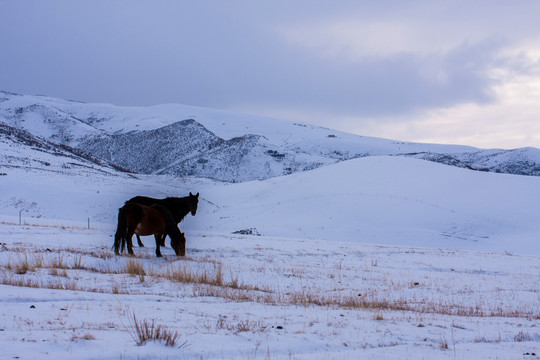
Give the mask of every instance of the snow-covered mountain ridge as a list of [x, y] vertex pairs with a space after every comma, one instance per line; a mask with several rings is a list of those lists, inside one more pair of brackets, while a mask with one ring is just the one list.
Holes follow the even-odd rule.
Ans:
[[[408, 156], [474, 170], [540, 176], [540, 150], [533, 148], [510, 150], [484, 150], [462, 146], [409, 143], [354, 135], [319, 127], [280, 120], [181, 105], [165, 105], [145, 107], [122, 107], [104, 104], [91, 104], [39, 96], [31, 96], [0, 92], [0, 123], [3, 133], [3, 141], [54, 153], [83, 159], [94, 166], [119, 169], [134, 173], [201, 177], [230, 182], [241, 182], [258, 179], [265, 179], [313, 169], [346, 160], [368, 156]], [[8, 136], [17, 132], [24, 133], [26, 141], [20, 141], [20, 137]], [[46, 143], [47, 147], [32, 145]], [[11, 157], [11, 163], [17, 162]]]

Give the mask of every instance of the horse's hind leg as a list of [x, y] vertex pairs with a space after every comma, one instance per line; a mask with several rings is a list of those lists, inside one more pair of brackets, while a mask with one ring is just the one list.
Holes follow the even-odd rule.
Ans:
[[114, 236], [114, 250], [116, 255], [119, 255], [120, 251], [120, 247], [122, 247], [122, 252], [125, 244], [125, 235], [127, 231], [127, 224], [126, 215], [124, 207], [119, 209], [118, 216], [118, 223], [116, 232]]
[[134, 230], [130, 231], [129, 231], [126, 237], [127, 247], [127, 249], [129, 254], [132, 255], [134, 254], [133, 250], [132, 237], [134, 234]]
[[158, 257], [162, 257], [161, 251], [160, 250], [160, 246], [162, 241], [162, 237], [161, 234], [154, 234], [156, 245], [156, 256]]
[[139, 248], [140, 247], [144, 247], [144, 245], [141, 240], [141, 238], [140, 237], [137, 233], [136, 236]]
[[121, 244], [123, 240], [122, 230], [119, 226], [114, 236], [114, 245], [113, 243], [114, 250], [116, 255], [119, 255], [120, 247]]
[[161, 237], [160, 242], [161, 246], [165, 247], [166, 246], [165, 244], [165, 240], [167, 236], [167, 234], [163, 234]]
[[115, 234], [114, 245], [113, 243], [114, 250], [116, 255], [119, 255], [120, 246], [121, 242], [121, 236], [117, 233]]
[[126, 237], [128, 252], [129, 254], [133, 254], [133, 244], [132, 237], [134, 234], [134, 232], [130, 234], [132, 235]]

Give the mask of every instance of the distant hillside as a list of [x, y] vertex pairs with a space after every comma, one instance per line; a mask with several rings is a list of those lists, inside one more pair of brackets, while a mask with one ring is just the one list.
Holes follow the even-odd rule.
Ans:
[[[59, 155], [76, 158], [106, 168], [145, 174], [163, 174], [200, 177], [229, 182], [241, 182], [275, 177], [304, 171], [346, 160], [368, 156], [407, 156], [474, 170], [536, 176], [540, 175], [540, 150], [532, 148], [509, 150], [482, 150], [470, 147], [411, 143], [353, 135], [324, 128], [279, 120], [180, 105], [167, 105], [148, 107], [121, 107], [105, 104], [89, 104], [46, 97], [19, 95], [0, 91], [0, 123], [4, 142], [11, 142], [13, 146], [24, 146]], [[16, 161], [10, 158], [11, 166]], [[18, 161], [24, 162], [23, 155]]]
[[405, 155], [417, 158], [472, 170], [521, 175], [540, 176], [540, 151], [535, 148], [522, 148], [510, 150], [480, 150], [476, 151], [452, 154], [428, 153], [421, 153], [405, 154]]

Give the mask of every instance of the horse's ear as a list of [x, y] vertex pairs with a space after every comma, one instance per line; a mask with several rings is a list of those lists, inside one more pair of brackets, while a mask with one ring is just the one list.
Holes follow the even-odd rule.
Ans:
[[198, 192], [195, 196], [198, 198], [199, 197], [199, 193]]
[[193, 195], [191, 191], [189, 195], [191, 198]]

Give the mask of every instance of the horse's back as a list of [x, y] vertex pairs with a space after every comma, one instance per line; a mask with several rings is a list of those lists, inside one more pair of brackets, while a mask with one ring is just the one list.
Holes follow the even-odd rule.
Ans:
[[128, 203], [134, 203], [150, 206], [161, 201], [161, 199], [157, 199], [149, 197], [143, 196], [136, 196], [126, 201], [126, 205]]
[[149, 197], [143, 196], [137, 196], [132, 198], [125, 203], [135, 203], [144, 205], [149, 206], [159, 205], [165, 207], [172, 216], [176, 224], [178, 223], [191, 211], [194, 216], [197, 208], [199, 194], [193, 196], [190, 192], [190, 195], [185, 197], [167, 197], [163, 199], [157, 199]]

